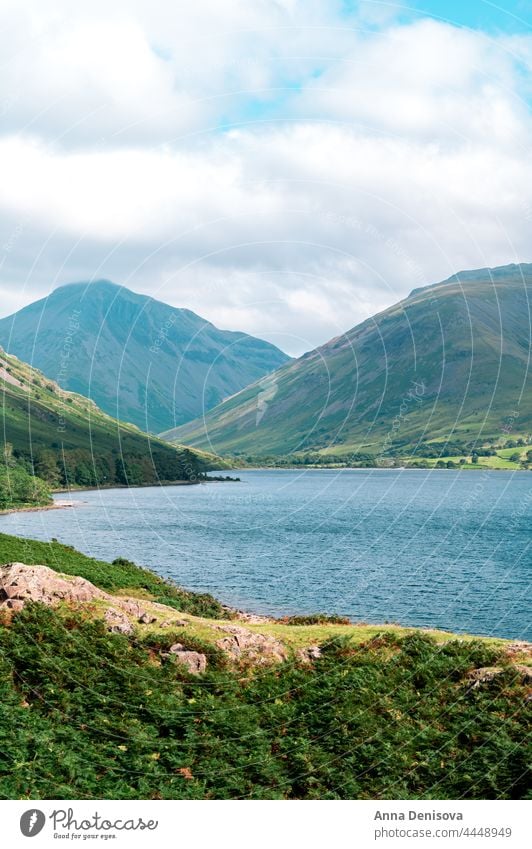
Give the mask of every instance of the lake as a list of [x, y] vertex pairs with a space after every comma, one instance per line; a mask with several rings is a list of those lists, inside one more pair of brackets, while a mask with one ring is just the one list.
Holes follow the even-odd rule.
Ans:
[[0, 517], [0, 531], [45, 540], [54, 537], [90, 555], [109, 561], [120, 555], [146, 566], [190, 589], [210, 592], [224, 602], [254, 612], [280, 615], [321, 611], [346, 615], [355, 620], [442, 628], [455, 631], [530, 639], [530, 605], [532, 474], [525, 472], [426, 470], [339, 470], [274, 471], [258, 470], [238, 472], [243, 482], [74, 493], [75, 509], [13, 514]]

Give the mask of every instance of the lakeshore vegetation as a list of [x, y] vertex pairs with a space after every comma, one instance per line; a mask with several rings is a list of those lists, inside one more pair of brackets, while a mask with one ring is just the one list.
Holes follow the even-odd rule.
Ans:
[[150, 485], [178, 481], [195, 482], [204, 479], [208, 470], [229, 468], [227, 463], [211, 454], [181, 446], [174, 446], [142, 432], [136, 426], [121, 422], [104, 413], [89, 399], [63, 390], [40, 372], [0, 350], [0, 387], [2, 391], [2, 409], [3, 441], [0, 463], [0, 510], [28, 506], [42, 506], [51, 502], [51, 490], [115, 485], [124, 486]]
[[[228, 613], [213, 599], [178, 589], [147, 570], [120, 559], [110, 564], [88, 558], [69, 547], [0, 535], [0, 562], [38, 562], [68, 574], [84, 576], [105, 590], [157, 600], [183, 610], [188, 626], [179, 630], [146, 628], [129, 636], [109, 633], [90, 607], [28, 604], [18, 613], [3, 612], [0, 621], [0, 791], [2, 798], [225, 799], [380, 799], [525, 798], [530, 791], [529, 690], [504, 641], [468, 638], [383, 626], [347, 625], [318, 616], [307, 624], [290, 621], [249, 626], [274, 633], [289, 648], [312, 635], [322, 649], [311, 664], [292, 651], [284, 662], [265, 667], [232, 663], [214, 644], [211, 634]], [[209, 657], [207, 673], [194, 677], [184, 666], [163, 658], [175, 640]], [[472, 687], [471, 670], [495, 667], [500, 673]]]

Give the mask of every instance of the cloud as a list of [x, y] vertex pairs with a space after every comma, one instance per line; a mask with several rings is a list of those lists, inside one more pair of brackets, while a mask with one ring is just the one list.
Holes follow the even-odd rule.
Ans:
[[517, 68], [523, 61], [524, 48], [516, 42], [513, 50], [511, 39], [496, 41], [480, 33], [428, 20], [423, 20], [407, 26], [393, 26], [369, 39], [360, 38], [351, 56], [343, 62], [332, 66], [306, 87], [303, 104], [309, 104], [323, 116], [344, 121], [351, 120], [367, 129], [417, 139], [436, 140], [441, 144], [479, 141], [501, 144], [526, 144], [530, 131], [528, 105], [519, 96]]
[[2, 187], [0, 199], [0, 287], [8, 293], [2, 302], [4, 314], [69, 280], [106, 276], [177, 305], [189, 307], [222, 326], [262, 335], [294, 353], [309, 349], [395, 301], [415, 287], [439, 280], [460, 269], [529, 259], [529, 235], [532, 212], [532, 168], [528, 154], [531, 38], [524, 36], [494, 38], [429, 20], [399, 25], [392, 21], [370, 31], [356, 15], [347, 20], [340, 4], [285, 2], [203, 2], [177, 10], [163, 0], [84, 4], [21, 2], [3, 4], [3, 40], [8, 62], [0, 91]]

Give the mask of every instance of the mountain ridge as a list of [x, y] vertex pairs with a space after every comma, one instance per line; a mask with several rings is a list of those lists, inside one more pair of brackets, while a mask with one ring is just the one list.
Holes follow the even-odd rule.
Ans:
[[[465, 288], [459, 278], [426, 287], [277, 370], [264, 381], [252, 385], [207, 413], [205, 418], [161, 434], [166, 438], [224, 453], [264, 455], [278, 455], [300, 451], [343, 452], [367, 451], [378, 455], [409, 446], [409, 450], [426, 441], [494, 439], [505, 431], [505, 420], [513, 417], [513, 430], [526, 433], [532, 426], [530, 395], [530, 302], [532, 294], [532, 265], [495, 269], [495, 274], [469, 272], [469, 284]], [[410, 390], [415, 383], [424, 387], [422, 397], [413, 404]]]
[[8, 352], [35, 366], [64, 388], [91, 398], [110, 415], [154, 433], [192, 418], [288, 361], [288, 356], [270, 343], [237, 331], [223, 331], [188, 309], [172, 307], [150, 296], [140, 294], [105, 279], [92, 282], [79, 281], [58, 287], [49, 295], [0, 320], [0, 343]]
[[54, 382], [16, 357], [9, 355], [0, 346], [0, 378], [2, 435], [4, 446], [4, 467], [9, 466], [11, 457], [20, 467], [41, 478], [54, 487], [129, 485], [155, 484], [170, 481], [200, 480], [209, 468], [225, 467], [223, 461], [201, 452], [173, 447], [155, 437], [150, 437], [133, 425], [120, 422], [98, 408], [94, 401], [62, 389]]

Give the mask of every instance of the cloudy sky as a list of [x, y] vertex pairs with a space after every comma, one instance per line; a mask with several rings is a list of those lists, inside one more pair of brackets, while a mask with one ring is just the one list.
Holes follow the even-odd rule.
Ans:
[[335, 0], [92, 0], [0, 0], [0, 170], [0, 314], [6, 315], [68, 281], [106, 278], [173, 304], [188, 307], [222, 327], [249, 331], [297, 354], [327, 340], [407, 294], [412, 288], [441, 280], [461, 269], [532, 260], [532, 174], [530, 105], [532, 96], [532, 3], [449, 0], [351, 2]]

